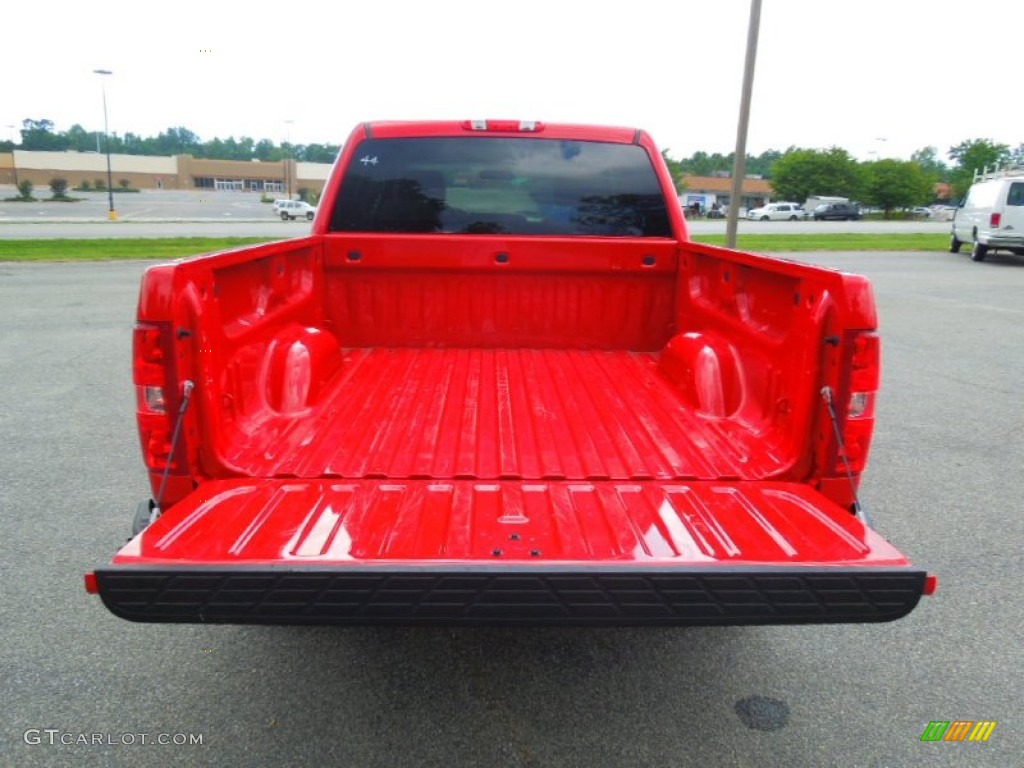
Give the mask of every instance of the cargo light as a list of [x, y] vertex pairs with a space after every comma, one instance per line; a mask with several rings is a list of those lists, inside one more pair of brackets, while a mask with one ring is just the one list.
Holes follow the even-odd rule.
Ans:
[[990, 228], [998, 228], [1001, 223], [1001, 212], [994, 212], [990, 214]]
[[463, 129], [484, 132], [538, 132], [542, 131], [544, 127], [543, 123], [536, 121], [494, 120], [469, 120], [462, 123]]

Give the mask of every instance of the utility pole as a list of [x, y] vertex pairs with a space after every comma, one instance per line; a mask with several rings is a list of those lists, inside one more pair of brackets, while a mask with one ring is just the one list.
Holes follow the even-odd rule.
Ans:
[[746, 144], [753, 82], [760, 22], [761, 0], [751, 0], [745, 64], [739, 117], [726, 234], [726, 247], [736, 248], [737, 225], [745, 171]]
[[295, 123], [290, 118], [283, 121], [287, 125], [286, 132], [284, 159], [283, 161], [286, 185], [286, 198], [292, 200], [291, 167], [290, 159], [291, 153], [291, 144], [290, 140], [291, 126]]

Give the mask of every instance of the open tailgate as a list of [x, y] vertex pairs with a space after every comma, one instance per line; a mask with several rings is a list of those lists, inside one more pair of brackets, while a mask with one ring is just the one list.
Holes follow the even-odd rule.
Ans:
[[127, 543], [108, 565], [87, 576], [87, 584], [117, 616], [138, 621], [319, 624], [595, 624], [704, 625], [889, 621], [908, 614], [934, 582], [873, 530], [805, 484], [776, 482], [504, 481], [236, 479], [208, 482]]

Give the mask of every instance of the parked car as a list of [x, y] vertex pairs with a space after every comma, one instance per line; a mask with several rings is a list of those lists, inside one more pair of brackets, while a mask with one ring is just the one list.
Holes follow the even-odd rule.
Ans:
[[304, 218], [311, 221], [314, 217], [316, 212], [316, 208], [303, 201], [289, 200], [275, 200], [273, 205], [274, 213], [279, 216], [283, 220], [294, 220], [297, 218]]
[[957, 253], [964, 243], [972, 244], [971, 259], [982, 262], [990, 250], [1001, 249], [1009, 250], [1018, 255], [1024, 255], [1024, 175], [1011, 175], [1006, 174], [977, 180], [971, 187], [966, 198], [954, 214], [949, 252]]
[[784, 220], [795, 221], [804, 217], [804, 211], [798, 203], [784, 202], [778, 203], [771, 203], [758, 208], [752, 209], [747, 213], [746, 218], [752, 220], [768, 221], [771, 220]]
[[861, 217], [861, 212], [857, 205], [850, 203], [828, 203], [817, 206], [814, 210], [812, 216], [815, 221], [826, 220], [859, 220]]
[[914, 208], [910, 209], [909, 213], [914, 216], [917, 216], [925, 218], [930, 218], [932, 215], [932, 210], [928, 208], [919, 206]]

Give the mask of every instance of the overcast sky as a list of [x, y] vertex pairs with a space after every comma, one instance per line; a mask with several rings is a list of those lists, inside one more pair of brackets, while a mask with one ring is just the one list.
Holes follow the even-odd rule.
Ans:
[[[0, 136], [15, 139], [23, 118], [51, 119], [61, 131], [78, 122], [90, 131], [103, 127], [99, 67], [114, 71], [106, 80], [111, 132], [153, 135], [170, 126], [186, 126], [204, 139], [243, 135], [304, 143], [341, 143], [355, 123], [370, 119], [512, 118], [635, 126], [649, 130], [658, 144], [680, 158], [698, 150], [728, 152], [734, 147], [750, 0], [600, 3], [571, 0], [518, 0], [508, 3], [453, 0], [373, 0], [369, 2], [174, 0], [168, 3], [48, 0], [44, 3], [5, 3], [2, 14], [4, 75], [0, 81]], [[1024, 14], [1021, 0], [813, 0], [764, 0], [748, 148], [753, 155], [770, 148], [841, 146], [862, 159], [909, 156], [915, 149], [932, 144], [943, 152], [963, 139], [984, 137], [1015, 146], [1024, 141], [1020, 31]]]

